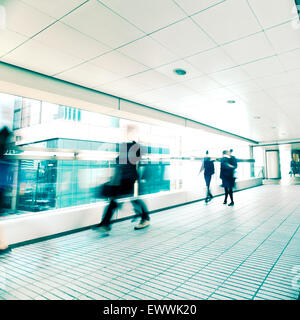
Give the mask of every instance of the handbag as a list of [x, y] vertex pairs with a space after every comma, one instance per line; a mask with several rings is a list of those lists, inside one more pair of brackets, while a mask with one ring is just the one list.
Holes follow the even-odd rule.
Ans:
[[96, 191], [96, 198], [102, 199], [114, 197], [118, 195], [119, 193], [119, 187], [120, 186], [111, 184], [111, 182], [107, 182], [99, 186]]
[[109, 198], [114, 197], [118, 195], [120, 191], [120, 169], [116, 169], [113, 176], [111, 180], [99, 186], [96, 191], [96, 198], [102, 199], [105, 198]]

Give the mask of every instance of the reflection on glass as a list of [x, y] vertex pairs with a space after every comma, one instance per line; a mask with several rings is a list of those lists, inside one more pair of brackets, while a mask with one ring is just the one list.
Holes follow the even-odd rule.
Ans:
[[[234, 148], [236, 158], [245, 159], [250, 158], [249, 144], [238, 140], [200, 130], [179, 127], [173, 128], [166, 128], [82, 110], [72, 106], [65, 106], [37, 100], [8, 95], [0, 94], [0, 105], [8, 109], [11, 116], [11, 125], [14, 129], [16, 147], [36, 149], [36, 153], [27, 151], [22, 151], [14, 167], [15, 191], [11, 201], [16, 204], [10, 207], [21, 212], [30, 212], [61, 208], [96, 202], [95, 187], [109, 180], [113, 164], [113, 158], [112, 154], [118, 152], [118, 145], [124, 136], [124, 129], [128, 124], [133, 123], [139, 128], [139, 143], [146, 150], [145, 156], [138, 166], [139, 177], [138, 192], [140, 196], [154, 193], [193, 189], [198, 190], [205, 187], [205, 181], [199, 173], [205, 152], [208, 148], [211, 157], [216, 158], [220, 157], [222, 150]], [[237, 171], [237, 180], [249, 179], [251, 174], [250, 163], [240, 161]], [[216, 172], [212, 179], [211, 186], [220, 186], [219, 176], [220, 164], [216, 161], [215, 166]], [[255, 176], [259, 175], [258, 167], [255, 167]], [[63, 153], [68, 154], [68, 158], [63, 158]], [[259, 165], [260, 170], [264, 164]], [[46, 149], [51, 149], [47, 154]]]

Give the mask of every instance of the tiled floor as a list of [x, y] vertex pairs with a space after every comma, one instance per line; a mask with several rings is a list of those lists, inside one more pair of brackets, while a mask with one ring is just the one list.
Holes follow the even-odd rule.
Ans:
[[130, 220], [114, 224], [110, 236], [103, 237], [98, 231], [92, 229], [16, 248], [11, 253], [0, 257], [0, 299], [7, 299], [136, 299], [157, 299], [161, 300], [180, 299], [275, 299], [292, 300], [298, 298], [300, 281], [300, 186], [268, 185], [235, 193], [235, 207], [228, 207], [222, 204], [223, 198], [219, 196], [207, 205], [201, 202], [153, 214], [150, 227], [144, 230], [134, 231]]

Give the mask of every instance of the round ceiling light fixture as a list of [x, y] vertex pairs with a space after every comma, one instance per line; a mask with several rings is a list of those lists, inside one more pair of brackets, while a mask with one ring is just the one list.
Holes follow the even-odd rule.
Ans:
[[186, 73], [186, 70], [179, 68], [175, 69], [174, 68], [173, 72], [178, 75], [182, 76], [186, 75], [187, 71]]
[[262, 118], [259, 116], [254, 116], [254, 119], [258, 120]]
[[227, 103], [230, 104], [235, 104], [237, 102], [234, 100], [227, 100]]

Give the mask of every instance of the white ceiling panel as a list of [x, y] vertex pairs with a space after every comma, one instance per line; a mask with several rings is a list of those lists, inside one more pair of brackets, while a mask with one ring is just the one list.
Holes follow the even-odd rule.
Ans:
[[300, 89], [298, 84], [289, 84], [289, 85], [277, 87], [275, 88], [269, 88], [265, 90], [265, 91], [269, 93], [270, 97], [271, 95], [273, 99], [281, 98], [285, 98], [297, 95], [300, 95]]
[[275, 52], [268, 40], [263, 32], [262, 32], [237, 41], [233, 42], [222, 47], [225, 48], [224, 49], [230, 57], [239, 64], [243, 64], [259, 59], [275, 55]]
[[7, 29], [18, 33], [27, 37], [31, 37], [42, 30], [55, 21], [55, 19], [24, 3], [20, 1], [16, 0], [11, 0], [9, 1], [4, 1], [3, 5], [5, 9], [5, 21]]
[[282, 0], [278, 1], [270, 0], [248, 0], [258, 19], [263, 27], [266, 28], [277, 25], [295, 18], [295, 12], [292, 10], [295, 9], [295, 0]]
[[168, 48], [180, 58], [186, 57], [211, 48], [216, 47], [216, 45], [195, 23], [190, 19], [186, 19], [157, 32], [154, 33], [150, 36]]
[[175, 101], [185, 96], [191, 96], [196, 94], [197, 93], [193, 90], [187, 87], [182, 84], [176, 84], [172, 85], [157, 89], [152, 91], [155, 96], [159, 97], [160, 100], [164, 101], [164, 105], [167, 105], [168, 100], [173, 101]]
[[291, 51], [291, 50], [300, 48], [300, 28], [294, 28], [291, 22], [284, 24], [277, 27], [275, 27], [266, 31], [266, 34], [270, 40], [275, 49], [277, 53], [282, 53], [287, 51]]
[[243, 97], [247, 96], [248, 93], [253, 92], [260, 91], [261, 89], [256, 82], [255, 82], [251, 80], [251, 81], [240, 82], [236, 84], [228, 86], [227, 89], [228, 89], [237, 95]]
[[125, 18], [144, 31], [144, 32], [149, 33], [164, 27], [181, 19], [187, 16], [183, 12], [172, 0], [153, 0], [149, 1], [133, 0], [101, 0], [101, 2], [108, 6], [116, 12], [121, 16]]
[[[220, 103], [226, 105], [228, 100], [233, 100], [239, 103], [240, 101], [236, 95], [231, 91], [227, 88], [216, 88], [218, 89], [211, 90], [207, 92], [204, 93], [204, 96], [208, 99], [213, 102]], [[235, 105], [230, 105], [230, 107], [234, 107], [238, 104], [233, 104]], [[228, 107], [229, 109], [229, 104]]]
[[42, 32], [35, 37], [35, 39], [51, 47], [71, 55], [73, 55], [84, 60], [88, 60], [111, 50], [110, 48], [72, 28], [64, 24], [58, 22], [53, 25]]
[[278, 57], [280, 61], [286, 70], [290, 70], [299, 68], [300, 66], [299, 62], [300, 60], [300, 49], [298, 49], [286, 53], [280, 54]]
[[211, 50], [209, 50], [185, 59], [186, 60], [203, 72], [208, 74], [223, 70], [224, 69], [230, 68], [236, 65], [236, 64], [226, 53], [222, 48], [218, 47]]
[[220, 88], [221, 85], [212, 79], [207, 76], [202, 76], [200, 77], [195, 78], [185, 81], [184, 80], [184, 85], [198, 92], [207, 92], [207, 91], [215, 89]]
[[222, 71], [211, 74], [210, 77], [214, 79], [216, 81], [225, 86], [227, 86], [241, 82], [245, 81], [250, 80], [249, 76], [245, 71], [238, 67], [234, 68]]
[[55, 49], [46, 46], [39, 42], [35, 40], [30, 40], [24, 44], [13, 51], [9, 54], [2, 58], [2, 61], [22, 67], [31, 70], [49, 75], [53, 75], [57, 73], [72, 67], [82, 62], [82, 60], [76, 57], [69, 55], [63, 53]]
[[149, 70], [144, 72], [143, 72], [129, 77], [129, 79], [142, 84], [146, 86], [148, 91], [149, 90], [153, 90], [158, 88], [167, 86], [174, 83], [174, 80], [173, 80], [162, 74], [153, 70]]
[[[257, 106], [262, 109], [261, 110], [262, 111], [267, 110], [268, 103], [271, 107], [272, 105], [273, 107], [274, 103], [270, 97], [264, 90], [259, 90], [261, 91], [249, 92], [247, 95], [243, 100], [248, 103], [249, 103], [250, 106]], [[261, 106], [265, 106], [262, 108], [261, 107]]]
[[212, 36], [215, 41], [219, 44], [221, 44], [235, 40], [260, 31], [261, 29], [256, 19], [246, 1], [240, 0], [227, 0], [220, 4], [193, 16], [193, 18], [208, 34]]
[[85, 63], [66, 71], [61, 73], [55, 76], [61, 79], [72, 82], [89, 87], [95, 87], [100, 85], [106, 83], [116, 80], [120, 78], [120, 76], [112, 73], [97, 66], [91, 63]]
[[[293, 96], [285, 96], [274, 98], [274, 99], [286, 113], [288, 111], [290, 107], [293, 108], [297, 109], [299, 112], [300, 96], [295, 95]], [[295, 112], [294, 115], [296, 115]]]
[[266, 76], [270, 76], [276, 74], [284, 72], [284, 69], [277, 56], [273, 57], [272, 57], [253, 62], [242, 66], [241, 68], [247, 72], [252, 78], [257, 78]]
[[91, 0], [81, 7], [64, 18], [61, 21], [71, 26], [109, 46], [114, 48], [125, 44], [135, 40], [145, 35], [144, 33], [140, 31], [134, 26], [118, 15], [113, 13], [112, 11], [96, 0]]
[[258, 78], [254, 81], [263, 89], [268, 89], [276, 87], [285, 86], [289, 84], [291, 82], [288, 77], [286, 73], [282, 73], [274, 75], [260, 78]]
[[6, 54], [10, 51], [14, 49], [28, 39], [28, 38], [18, 33], [11, 31], [7, 29], [3, 29], [2, 31], [0, 28], [0, 44], [1, 42], [0, 49], [0, 57]]
[[96, 65], [102, 68], [112, 72], [120, 75], [123, 77], [129, 76], [137, 73], [142, 72], [148, 69], [148, 67], [136, 61], [117, 51], [112, 51], [110, 52], [105, 54], [99, 57], [92, 60], [91, 62]]
[[84, 3], [87, 0], [49, 0], [23, 0], [21, 1], [25, 3], [49, 15], [58, 19], [60, 18], [72, 10]]
[[289, 80], [291, 84], [297, 84], [299, 89], [300, 87], [299, 81], [300, 77], [300, 67], [299, 69], [287, 71], [286, 74], [286, 75]]
[[189, 15], [191, 15], [220, 3], [224, 2], [226, 0], [203, 0], [199, 1], [195, 0], [173, 0]]
[[172, 62], [179, 59], [177, 57], [164, 47], [155, 41], [150, 37], [146, 37], [141, 39], [127, 45], [123, 47], [118, 50], [119, 51], [126, 55], [147, 66], [153, 68], [161, 66]]
[[[155, 69], [157, 71], [167, 76], [177, 82], [181, 82], [190, 79], [203, 75], [203, 72], [196, 68], [186, 61], [181, 59], [174, 62]], [[186, 71], [187, 73], [184, 75], [179, 75], [174, 72], [175, 69], [181, 69]]]

